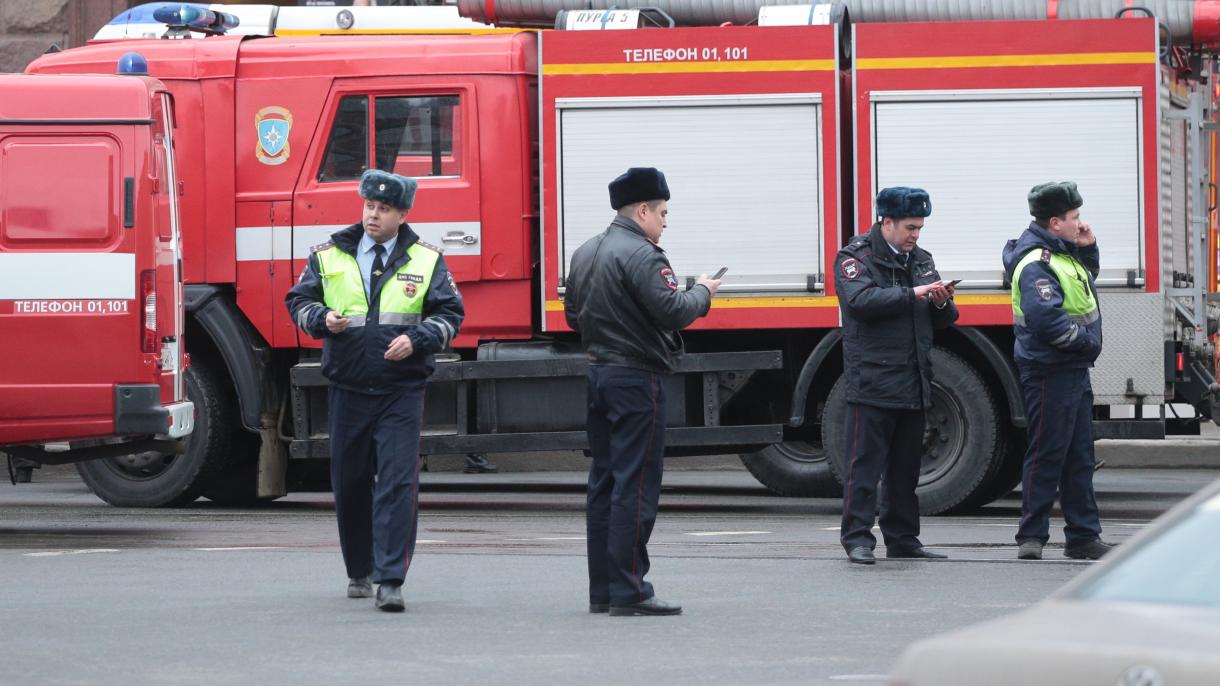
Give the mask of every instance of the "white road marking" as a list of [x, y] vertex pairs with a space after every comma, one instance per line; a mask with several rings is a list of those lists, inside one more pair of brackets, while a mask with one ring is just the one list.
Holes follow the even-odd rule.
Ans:
[[279, 546], [230, 546], [228, 547], [205, 547], [195, 548], [192, 550], [201, 551], [239, 551], [262, 550], [276, 550], [285, 549], [285, 547]]
[[754, 535], [771, 534], [771, 531], [714, 531], [712, 532], [688, 532], [684, 535], [697, 536], [720, 536], [743, 535]]
[[74, 555], [100, 553], [115, 553], [120, 551], [117, 549], [80, 549], [78, 550], [44, 551], [45, 552], [26, 553], [23, 555], [31, 557], [44, 557], [68, 555]]
[[546, 540], [550, 541], [573, 540], [586, 540], [586, 536], [558, 536], [554, 537], [540, 537], [532, 540]]
[[441, 544], [448, 542], [443, 540], [427, 539], [417, 539], [416, 544]]
[[847, 681], [870, 682], [883, 682], [888, 680], [888, 675], [880, 674], [848, 674], [844, 675], [833, 675], [828, 678], [832, 681]]

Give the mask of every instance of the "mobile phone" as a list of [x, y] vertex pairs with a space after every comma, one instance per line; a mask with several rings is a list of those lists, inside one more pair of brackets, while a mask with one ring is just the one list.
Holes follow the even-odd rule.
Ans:
[[724, 276], [728, 269], [728, 266], [720, 268], [713, 277], [710, 277], [714, 280], [720, 280]]
[[951, 281], [946, 285], [951, 286], [956, 286], [963, 281], [961, 280], [963, 279], [956, 279]]

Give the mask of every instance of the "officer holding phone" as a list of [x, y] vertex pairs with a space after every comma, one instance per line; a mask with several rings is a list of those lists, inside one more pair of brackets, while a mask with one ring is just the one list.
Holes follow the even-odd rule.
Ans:
[[667, 225], [669, 190], [664, 175], [655, 168], [631, 168], [608, 184], [611, 205], [618, 213], [607, 229], [582, 245], [574, 254], [564, 298], [567, 323], [580, 335], [589, 360], [587, 429], [592, 459], [587, 492], [587, 536], [590, 612], [615, 616], [680, 614], [681, 606], [657, 599], [651, 584], [643, 579], [650, 567], [646, 546], [656, 518], [663, 467], [665, 425], [665, 383], [684, 347], [678, 332], [708, 312], [720, 282], [702, 274], [690, 290], [682, 290], [659, 241]]
[[934, 329], [949, 327], [959, 316], [952, 300], [955, 284], [942, 281], [930, 253], [916, 245], [931, 207], [927, 192], [919, 188], [895, 187], [881, 190], [876, 202], [879, 219], [866, 234], [853, 238], [836, 257], [835, 284], [842, 315], [844, 374], [847, 386], [846, 461], [841, 541], [852, 563], [873, 565], [876, 540], [871, 532], [876, 512], [878, 482], [884, 473], [886, 485], [880, 523], [888, 558], [942, 558], [947, 556], [927, 550], [919, 540], [918, 500], [915, 493], [921, 462], [926, 408], [930, 405], [931, 356]]

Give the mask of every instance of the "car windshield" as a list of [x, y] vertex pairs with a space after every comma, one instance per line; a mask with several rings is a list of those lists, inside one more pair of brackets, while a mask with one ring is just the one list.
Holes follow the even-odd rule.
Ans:
[[1185, 517], [1140, 547], [1138, 551], [1114, 565], [1078, 591], [1077, 597], [1094, 600], [1142, 602], [1220, 607], [1220, 493], [1204, 501]]

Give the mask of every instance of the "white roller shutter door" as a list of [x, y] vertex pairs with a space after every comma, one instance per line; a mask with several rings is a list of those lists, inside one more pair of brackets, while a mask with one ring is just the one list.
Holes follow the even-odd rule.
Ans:
[[1128, 93], [1043, 92], [1014, 99], [1021, 92], [1009, 91], [991, 98], [961, 94], [894, 94], [874, 93], [875, 188], [899, 185], [924, 187], [930, 194], [933, 210], [919, 243], [932, 253], [944, 278], [966, 278], [966, 286], [997, 287], [1002, 283], [1001, 250], [1008, 239], [1018, 237], [1030, 220], [1026, 198], [1030, 187], [1046, 181], [1075, 180], [1083, 197], [1082, 218], [1096, 230], [1101, 251], [1101, 285], [1126, 285], [1128, 269], [1143, 277], [1143, 257], [1140, 98]]
[[820, 107], [815, 96], [743, 97], [726, 98], [680, 98], [633, 101], [560, 101], [559, 126], [561, 277], [565, 277], [572, 253], [587, 239], [604, 230], [613, 216], [606, 185], [631, 166], [655, 166], [665, 173], [673, 197], [669, 203], [669, 223], [661, 242], [680, 280], [729, 266], [723, 290], [745, 292], [806, 290], [811, 277], [821, 272], [821, 177]]

